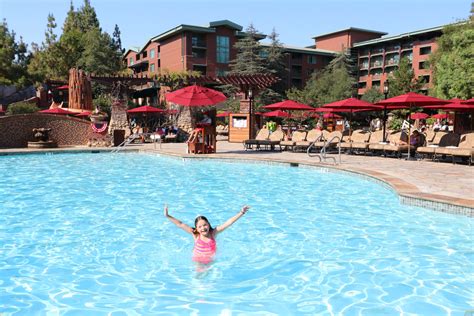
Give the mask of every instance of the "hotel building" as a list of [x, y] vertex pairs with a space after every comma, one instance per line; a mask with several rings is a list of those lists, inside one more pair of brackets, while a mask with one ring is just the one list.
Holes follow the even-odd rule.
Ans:
[[[313, 46], [305, 47], [284, 46], [288, 76], [282, 79], [287, 87], [295, 87], [302, 88], [315, 70], [323, 69], [334, 57], [339, 52], [348, 50], [357, 63], [358, 96], [363, 95], [368, 88], [375, 87], [381, 89], [390, 74], [396, 69], [401, 58], [406, 57], [410, 60], [416, 77], [420, 76], [424, 78], [425, 84], [422, 89], [427, 90], [431, 83], [431, 71], [427, 62], [431, 53], [437, 49], [436, 39], [442, 34], [442, 27], [438, 27], [391, 36], [384, 37], [388, 33], [351, 27], [346, 29], [319, 35], [312, 38], [316, 41]], [[230, 70], [229, 62], [236, 57], [235, 43], [245, 35], [242, 26], [227, 20], [210, 22], [208, 27], [188, 25], [182, 24], [150, 39], [143, 47], [129, 49], [124, 56], [128, 66], [137, 75], [165, 74], [169, 72], [198, 71], [203, 75], [210, 76], [223, 76]], [[257, 39], [261, 40], [265, 38], [264, 34], [259, 34]]]

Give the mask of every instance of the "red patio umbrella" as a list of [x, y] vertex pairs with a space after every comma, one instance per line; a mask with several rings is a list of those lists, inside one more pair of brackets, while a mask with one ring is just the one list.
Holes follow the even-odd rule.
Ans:
[[68, 90], [69, 88], [69, 86], [67, 85], [63, 85], [58, 87], [57, 86], [56, 90]]
[[168, 102], [172, 102], [180, 105], [192, 107], [205, 106], [215, 105], [216, 104], [224, 101], [227, 99], [225, 95], [218, 91], [212, 89], [199, 86], [193, 85], [171, 92], [167, 93], [165, 97]]
[[274, 110], [276, 111], [266, 112], [268, 113], [263, 113], [263, 116], [268, 117], [290, 117], [290, 114], [286, 112], [279, 110]]
[[[349, 121], [350, 122], [352, 118], [352, 113], [355, 111], [362, 111], [379, 110], [380, 107], [366, 101], [355, 98], [348, 98], [342, 100], [330, 103], [323, 105], [323, 108], [330, 108], [334, 109], [334, 112], [350, 112]], [[349, 135], [351, 132], [349, 129]]]
[[[397, 96], [380, 101], [375, 105], [381, 105], [384, 107], [384, 111], [387, 109], [408, 109], [410, 113], [413, 107], [425, 107], [431, 105], [437, 105], [449, 103], [449, 102], [444, 100], [412, 92], [408, 92], [408, 93]], [[409, 124], [408, 133], [408, 144], [410, 144], [410, 126]], [[408, 146], [408, 159], [410, 159], [410, 146]]]
[[291, 100], [286, 100], [284, 101], [264, 106], [262, 107], [269, 110], [289, 110], [287, 111], [296, 110], [304, 110], [302, 111], [314, 110], [314, 108], [308, 105], [304, 104]]
[[445, 111], [461, 112], [464, 111], [474, 111], [474, 103], [470, 104], [466, 102], [470, 101], [468, 100], [465, 101], [456, 98], [449, 100], [448, 104], [440, 104], [432, 106], [426, 106], [425, 108], [435, 109], [439, 109]]
[[324, 120], [325, 119], [333, 118], [332, 119], [336, 118], [340, 119], [338, 118], [343, 118], [343, 117], [334, 113], [325, 113], [323, 116]]
[[461, 102], [461, 103], [466, 104], [474, 104], [474, 98], [473, 98], [466, 100]]
[[81, 112], [75, 115], [77, 117], [87, 117], [91, 115], [92, 113], [89, 111], [85, 111]]
[[127, 113], [162, 113], [166, 111], [164, 110], [149, 106], [142, 106], [129, 110], [127, 110]]
[[51, 114], [68, 115], [75, 115], [78, 113], [66, 110], [62, 108], [55, 108], [53, 109], [48, 109], [40, 111], [38, 112], [42, 113]]
[[439, 114], [432, 115], [431, 118], [440, 119], [445, 119], [449, 118], [449, 114], [447, 113], [437, 113]]
[[415, 120], [418, 119], [425, 119], [429, 117], [429, 115], [425, 113], [419, 112], [415, 113], [412, 113], [410, 116], [410, 118]]

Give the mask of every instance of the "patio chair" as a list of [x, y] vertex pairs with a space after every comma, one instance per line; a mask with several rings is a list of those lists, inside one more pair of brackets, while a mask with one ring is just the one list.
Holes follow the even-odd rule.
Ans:
[[383, 152], [383, 145], [384, 147], [383, 138], [383, 130], [378, 130], [373, 132], [372, 132], [370, 136], [368, 150], [372, 152], [372, 153]]
[[252, 139], [244, 140], [243, 142], [244, 148], [245, 150], [249, 149], [253, 149], [254, 144], [256, 147], [256, 149], [259, 149], [260, 144], [260, 140], [261, 141], [268, 139], [270, 132], [266, 127], [263, 127], [263, 128], [259, 130], [255, 138], [256, 139]]
[[[397, 156], [395, 157], [401, 158], [403, 152], [407, 152], [408, 150], [409, 145], [403, 140], [407, 138], [402, 136], [402, 132], [397, 132], [389, 135], [388, 140], [388, 144], [381, 144], [382, 146], [382, 151], [384, 156], [387, 156], [387, 154], [391, 154]], [[415, 146], [410, 146], [410, 151], [415, 152], [416, 149]]]
[[474, 154], [474, 133], [469, 133], [461, 136], [459, 144], [457, 147], [451, 146], [441, 147], [435, 148], [435, 155], [444, 155], [452, 158], [452, 162], [455, 163], [455, 157], [459, 157], [463, 159], [467, 159], [469, 165], [473, 164]]
[[422, 159], [428, 157], [433, 158], [435, 154], [435, 149], [440, 146], [441, 139], [446, 135], [449, 133], [442, 131], [437, 131], [439, 132], [435, 132], [435, 136], [431, 142], [427, 140], [427, 142], [426, 146], [422, 146], [417, 148], [416, 152]]
[[305, 131], [295, 131], [292, 133], [291, 140], [284, 140], [280, 142], [280, 149], [281, 151], [283, 147], [288, 150], [289, 149], [291, 149], [293, 151], [295, 151], [295, 146], [297, 142], [305, 141], [307, 134], [307, 132]]
[[342, 138], [342, 132], [340, 131], [333, 131], [324, 135], [324, 130], [323, 132], [323, 138], [313, 144], [313, 147], [317, 149], [321, 149], [326, 146], [328, 148], [333, 148], [337, 147]]
[[345, 150], [349, 153], [351, 153], [355, 151], [363, 150], [365, 153], [367, 150], [369, 145], [368, 142], [370, 137], [370, 133], [362, 130], [355, 130], [346, 141], [339, 143], [340, 148], [344, 150]]
[[[263, 146], [265, 150], [269, 150], [273, 151], [274, 150], [276, 145], [279, 145], [282, 140], [284, 139], [285, 135], [285, 134], [282, 129], [277, 129], [277, 130], [271, 133], [267, 140], [262, 140], [258, 142], [259, 146], [258, 150], [259, 148], [260, 150], [262, 145]], [[280, 152], [281, 150], [281, 145], [280, 147]]]
[[306, 136], [306, 140], [300, 141], [296, 141], [294, 145], [293, 146], [293, 151], [298, 151], [296, 150], [301, 149], [305, 150], [314, 142], [318, 140], [322, 137], [323, 134], [321, 130], [315, 129], [313, 129], [308, 132]]

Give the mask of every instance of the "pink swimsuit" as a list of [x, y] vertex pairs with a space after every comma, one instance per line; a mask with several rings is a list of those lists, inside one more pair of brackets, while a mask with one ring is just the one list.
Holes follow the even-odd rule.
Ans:
[[203, 241], [199, 235], [195, 240], [194, 248], [193, 253], [193, 260], [200, 263], [204, 263], [207, 264], [211, 262], [216, 251], [216, 242], [214, 238], [212, 238], [207, 242]]

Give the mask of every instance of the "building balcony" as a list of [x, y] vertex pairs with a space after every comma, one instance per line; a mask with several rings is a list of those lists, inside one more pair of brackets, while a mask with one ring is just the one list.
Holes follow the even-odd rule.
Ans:
[[413, 49], [413, 44], [411, 43], [407, 44], [403, 44], [401, 45], [401, 49], [402, 51], [411, 50]]
[[390, 59], [385, 61], [385, 66], [397, 66], [399, 64], [399, 60], [394, 59]]
[[382, 75], [381, 73], [377, 73], [375, 74], [371, 74], [372, 80], [379, 80], [381, 79]]
[[368, 69], [369, 65], [367, 64], [363, 64], [359, 66], [359, 70], [364, 70]]
[[359, 52], [359, 57], [368, 56], [369, 54], [369, 50], [366, 49]]
[[373, 48], [373, 50], [372, 48], [370, 52], [371, 54], [372, 55], [378, 54], [382, 54], [384, 53], [384, 49], [382, 48]]
[[383, 64], [382, 63], [381, 61], [377, 61], [372, 63], [371, 62], [370, 67], [371, 69], [376, 68], [381, 68]]
[[366, 82], [368, 78], [368, 75], [363, 75], [365, 76], [360, 76], [358, 81], [361, 82]]
[[399, 51], [401, 47], [400, 45], [393, 45], [395, 46], [390, 46], [385, 48], [385, 52], [388, 53], [394, 53]]

